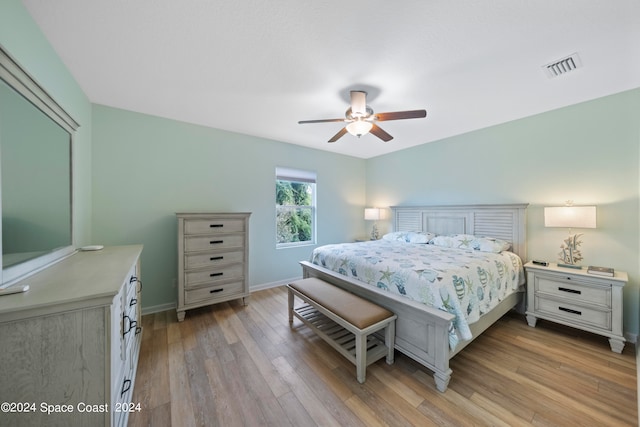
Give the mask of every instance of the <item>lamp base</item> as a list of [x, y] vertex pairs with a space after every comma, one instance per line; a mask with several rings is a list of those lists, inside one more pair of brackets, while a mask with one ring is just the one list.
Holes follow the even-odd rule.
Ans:
[[378, 240], [379, 236], [379, 235], [376, 222], [375, 224], [374, 222], [370, 236], [371, 240]]
[[557, 263], [558, 267], [570, 268], [575, 269], [582, 269], [582, 266], [573, 264], [569, 264]]

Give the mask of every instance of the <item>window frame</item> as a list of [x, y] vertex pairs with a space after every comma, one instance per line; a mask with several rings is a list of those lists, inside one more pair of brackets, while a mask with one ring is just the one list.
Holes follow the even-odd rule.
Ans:
[[[311, 192], [311, 205], [278, 205], [277, 198], [275, 205], [275, 231], [276, 249], [280, 249], [297, 247], [315, 245], [317, 240], [317, 184], [316, 173], [312, 171], [302, 170], [283, 167], [276, 167], [275, 185], [276, 189], [276, 198], [277, 196], [277, 189], [278, 181], [287, 181], [293, 183], [310, 184]], [[291, 210], [298, 209], [305, 209], [310, 211], [311, 217], [311, 240], [289, 242], [278, 242], [279, 231], [278, 224], [278, 214], [283, 208]]]

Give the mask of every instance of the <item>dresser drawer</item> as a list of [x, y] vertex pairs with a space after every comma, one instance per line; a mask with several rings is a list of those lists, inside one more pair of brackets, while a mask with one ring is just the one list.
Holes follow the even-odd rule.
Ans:
[[200, 251], [216, 249], [239, 248], [244, 247], [245, 240], [245, 236], [241, 234], [236, 234], [234, 235], [221, 235], [217, 236], [213, 235], [209, 236], [189, 236], [185, 237], [184, 245], [185, 247], [185, 252]]
[[185, 287], [192, 287], [199, 284], [212, 283], [217, 281], [235, 279], [242, 279], [244, 275], [244, 266], [241, 264], [235, 264], [233, 265], [223, 266], [216, 268], [193, 271], [185, 271]]
[[238, 232], [245, 232], [245, 223], [244, 219], [223, 218], [225, 219], [188, 219], [184, 221], [184, 234], [188, 235], [199, 234], [212, 234]]
[[244, 251], [231, 251], [227, 252], [197, 253], [185, 254], [184, 261], [185, 269], [189, 269], [213, 267], [223, 264], [236, 263], [240, 263], [244, 262]]
[[601, 305], [607, 307], [611, 307], [611, 286], [594, 285], [587, 283], [565, 278], [539, 275], [535, 281], [535, 292], [573, 300], [576, 304], [587, 303]]
[[238, 282], [234, 282], [221, 285], [214, 285], [185, 291], [185, 303], [188, 304], [196, 303], [200, 301], [213, 300], [217, 298], [226, 299], [235, 295], [242, 296], [244, 291], [244, 285], [242, 281]]
[[547, 314], [559, 319], [562, 319], [571, 323], [577, 323], [610, 331], [611, 329], [611, 311], [607, 310], [600, 310], [575, 304], [564, 302], [560, 302], [552, 299], [536, 296], [535, 301], [535, 313], [540, 314]]

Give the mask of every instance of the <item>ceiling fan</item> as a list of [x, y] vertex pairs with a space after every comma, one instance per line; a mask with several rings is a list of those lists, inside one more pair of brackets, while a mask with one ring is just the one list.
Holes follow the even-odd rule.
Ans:
[[383, 121], [418, 118], [422, 118], [426, 117], [426, 110], [416, 110], [393, 112], [380, 113], [374, 114], [373, 110], [366, 103], [366, 92], [354, 90], [350, 92], [351, 105], [346, 111], [344, 119], [327, 119], [298, 121], [299, 124], [334, 122], [343, 122], [348, 123], [338, 133], [331, 138], [328, 142], [333, 143], [343, 136], [348, 132], [353, 135], [359, 137], [369, 132], [386, 142], [394, 138], [378, 126], [374, 122]]

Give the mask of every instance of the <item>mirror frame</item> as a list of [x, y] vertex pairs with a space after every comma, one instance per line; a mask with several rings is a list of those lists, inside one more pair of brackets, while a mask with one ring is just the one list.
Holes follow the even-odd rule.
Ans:
[[[76, 251], [74, 231], [74, 220], [73, 161], [74, 136], [79, 124], [18, 64], [0, 44], [0, 77], [5, 83], [65, 130], [69, 134], [70, 160], [70, 182], [71, 240], [71, 245], [56, 249], [38, 257], [9, 267], [5, 269], [0, 261], [1, 272], [0, 277], [0, 289], [4, 288], [72, 254]], [[2, 243], [0, 239], [0, 254], [2, 249]], [[1, 195], [1, 179], [0, 181], [0, 197]], [[0, 212], [1, 210], [1, 196], [0, 198]], [[0, 222], [0, 231], [2, 226]]]

